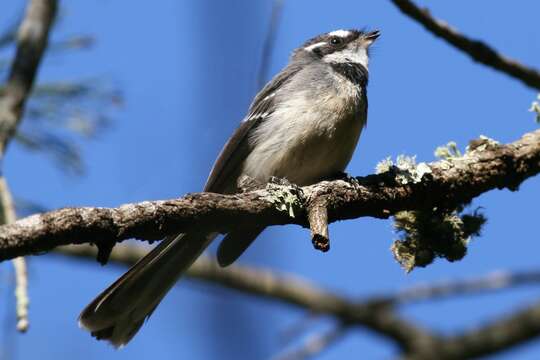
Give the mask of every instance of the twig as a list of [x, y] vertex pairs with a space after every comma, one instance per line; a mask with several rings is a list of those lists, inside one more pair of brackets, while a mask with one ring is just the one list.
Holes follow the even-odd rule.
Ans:
[[328, 226], [328, 214], [325, 201], [313, 201], [308, 209], [308, 220], [311, 231], [312, 242], [315, 248], [323, 252], [327, 252], [330, 248], [330, 244]]
[[[27, 277], [26, 262], [24, 257], [18, 257], [12, 260], [15, 276], [15, 292], [16, 304], [17, 330], [21, 332], [26, 332], [29, 326], [28, 313], [29, 300], [28, 291], [28, 282]], [[0, 176], [0, 223], [5, 224], [9, 224], [16, 221], [16, 215], [12, 196], [5, 178]]]
[[[18, 256], [45, 252], [61, 245], [117, 241], [133, 238], [149, 240], [159, 240], [169, 234], [188, 231], [194, 227], [225, 233], [237, 224], [242, 222], [266, 225], [296, 224], [308, 227], [305, 209], [295, 210], [295, 217], [291, 217], [289, 211], [283, 211], [283, 204], [276, 204], [275, 191], [263, 189], [234, 195], [203, 193], [191, 194], [179, 199], [128, 204], [117, 208], [67, 208], [23, 218], [15, 223], [0, 227], [0, 260], [10, 259]], [[377, 218], [387, 218], [399, 211], [437, 208], [454, 208], [490, 190], [508, 188], [514, 191], [526, 179], [540, 173], [540, 130], [536, 130], [507, 145], [496, 144], [492, 140], [480, 139], [471, 143], [470, 151], [460, 158], [439, 161], [429, 164], [430, 173], [417, 182], [398, 183], [393, 173], [385, 173], [359, 178], [354, 183], [341, 180], [327, 181], [302, 188], [297, 202], [309, 209], [311, 201], [318, 201], [311, 194], [323, 194], [327, 200], [328, 222], [370, 216]]]
[[500, 271], [473, 279], [454, 281], [440, 284], [420, 286], [413, 287], [400, 292], [393, 296], [389, 300], [392, 304], [399, 305], [428, 300], [434, 300], [454, 296], [469, 295], [495, 291], [520, 286], [535, 284], [540, 284], [540, 271], [531, 271], [515, 272]]
[[26, 261], [24, 257], [19, 257], [12, 260], [15, 273], [15, 290], [16, 304], [17, 326], [17, 330], [21, 332], [27, 332], [29, 325], [28, 309], [30, 300], [28, 294], [28, 282]]
[[305, 332], [314, 326], [314, 324], [320, 320], [321, 316], [317, 314], [313, 313], [308, 313], [303, 317], [284, 329], [280, 331], [279, 336], [279, 341], [285, 346], [289, 344], [299, 337]]
[[4, 224], [8, 224], [16, 222], [16, 217], [14, 203], [5, 177], [0, 176], [0, 223]]
[[328, 331], [317, 334], [310, 337], [306, 340], [302, 346], [298, 348], [274, 358], [276, 360], [303, 360], [317, 355], [332, 345], [344, 335], [346, 327], [342, 326], [338, 326]]
[[426, 360], [430, 359], [447, 360], [456, 360], [471, 359], [497, 353], [504, 349], [504, 351], [540, 336], [540, 302], [537, 303], [486, 325], [467, 331], [455, 336], [451, 336], [440, 342], [434, 347], [428, 346], [417, 352], [411, 352], [403, 359], [412, 360]]
[[18, 44], [16, 54], [12, 64], [4, 94], [0, 101], [0, 160], [3, 156], [7, 145], [13, 136], [21, 119], [27, 98], [32, 88], [36, 74], [48, 41], [49, 32], [55, 17], [57, 6], [57, 0], [31, 0], [28, 4], [25, 15], [18, 30], [17, 39]]
[[429, 10], [420, 8], [409, 0], [391, 0], [403, 13], [416, 21], [434, 35], [443, 39], [456, 48], [469, 55], [473, 60], [493, 68], [519, 80], [528, 86], [536, 89], [540, 89], [540, 72], [533, 68], [528, 67], [515, 60], [506, 57], [499, 53], [486, 43], [478, 40], [469, 38], [458, 31], [445, 22], [432, 17]]

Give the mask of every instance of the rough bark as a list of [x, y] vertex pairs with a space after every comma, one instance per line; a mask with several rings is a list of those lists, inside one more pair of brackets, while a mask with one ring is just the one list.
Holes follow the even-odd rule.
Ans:
[[368, 216], [385, 219], [399, 211], [447, 207], [451, 208], [470, 201], [481, 194], [493, 189], [506, 189], [514, 190], [526, 179], [540, 172], [540, 130], [536, 130], [509, 144], [501, 145], [484, 138], [471, 142], [469, 151], [462, 157], [443, 160], [429, 164], [430, 172], [417, 182], [399, 183], [392, 172], [357, 178], [353, 181], [338, 180], [326, 181], [291, 192], [289, 187], [273, 187], [235, 195], [225, 195], [210, 193], [189, 194], [182, 198], [172, 200], [152, 201], [124, 205], [117, 208], [67, 208], [27, 217], [12, 224], [0, 227], [0, 261], [23, 255], [41, 253], [62, 245], [88, 243], [104, 245], [132, 238], [148, 240], [158, 240], [169, 234], [186, 231], [196, 226], [224, 233], [237, 223], [242, 222], [271, 225], [297, 224], [308, 228], [307, 211], [311, 204], [318, 202], [320, 196], [324, 196], [328, 214], [328, 222]]

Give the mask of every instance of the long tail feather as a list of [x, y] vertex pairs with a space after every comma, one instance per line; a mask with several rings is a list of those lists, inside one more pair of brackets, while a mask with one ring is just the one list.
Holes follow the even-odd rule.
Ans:
[[170, 237], [164, 240], [137, 263], [121, 277], [94, 299], [81, 313], [79, 319], [80, 326], [88, 330], [98, 339], [104, 339], [112, 343], [116, 348], [128, 343], [170, 289], [176, 282], [183, 272], [187, 270], [210, 243], [215, 238], [216, 234], [189, 233]]

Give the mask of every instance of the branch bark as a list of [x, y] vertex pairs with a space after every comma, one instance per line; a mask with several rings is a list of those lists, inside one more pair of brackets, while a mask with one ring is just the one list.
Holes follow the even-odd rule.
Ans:
[[[291, 204], [280, 204], [281, 199], [289, 197], [275, 192], [275, 187], [233, 195], [226, 195], [210, 193], [194, 193], [175, 200], [151, 201], [124, 205], [117, 208], [67, 208], [28, 217], [11, 224], [0, 227], [0, 261], [19, 256], [46, 252], [60, 245], [88, 243], [105, 244], [132, 238], [148, 240], [158, 240], [169, 234], [187, 231], [194, 227], [225, 233], [240, 222], [268, 225], [296, 224], [308, 227], [306, 209], [319, 199], [311, 194], [325, 194], [329, 222], [368, 216], [385, 219], [399, 211], [452, 207], [468, 202], [488, 190], [507, 188], [514, 191], [525, 179], [540, 173], [540, 129], [524, 135], [521, 139], [506, 145], [495, 144], [492, 140], [481, 139], [471, 142], [470, 149], [463, 157], [440, 161], [429, 164], [431, 173], [427, 174], [418, 182], [399, 183], [392, 172], [358, 178], [353, 182], [341, 180], [327, 181], [303, 188], [296, 203], [304, 203], [294, 213], [294, 217], [289, 216]], [[282, 190], [286, 192], [289, 188], [283, 185]]]
[[311, 231], [311, 237], [314, 248], [323, 252], [327, 252], [330, 248], [328, 224], [328, 215], [325, 197], [321, 196], [318, 201], [312, 201], [307, 209], [308, 215], [308, 220]]
[[467, 54], [475, 61], [488, 66], [519, 80], [527, 86], [540, 90], [540, 72], [533, 68], [528, 67], [513, 59], [511, 59], [499, 53], [487, 44], [479, 40], [469, 38], [445, 22], [432, 17], [428, 9], [421, 9], [413, 2], [409, 0], [391, 0], [399, 9], [403, 13], [412, 19], [420, 23], [423, 27], [434, 35], [443, 39], [456, 48]]
[[57, 10], [57, 0], [32, 0], [28, 3], [24, 18], [19, 28], [17, 38], [17, 49], [15, 57], [12, 63], [10, 72], [3, 96], [0, 100], [0, 160], [3, 156], [7, 145], [15, 133], [24, 111], [25, 104], [33, 85], [43, 54], [48, 42], [49, 35]]

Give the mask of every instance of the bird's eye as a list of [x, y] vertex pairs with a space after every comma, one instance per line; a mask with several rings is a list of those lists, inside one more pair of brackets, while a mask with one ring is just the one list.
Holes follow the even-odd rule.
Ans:
[[343, 41], [340, 37], [338, 37], [335, 36], [330, 39], [330, 43], [333, 45], [338, 45], [342, 44], [342, 40]]

